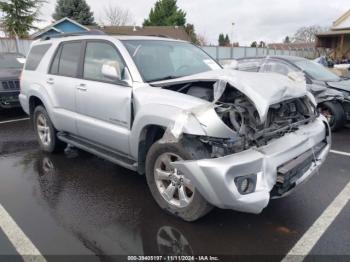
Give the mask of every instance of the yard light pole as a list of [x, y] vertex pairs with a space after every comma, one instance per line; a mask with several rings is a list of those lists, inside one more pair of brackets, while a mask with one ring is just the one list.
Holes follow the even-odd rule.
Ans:
[[234, 46], [233, 39], [233, 33], [235, 24], [233, 21], [232, 23], [231, 26], [232, 24], [231, 35], [231, 46], [233, 47]]

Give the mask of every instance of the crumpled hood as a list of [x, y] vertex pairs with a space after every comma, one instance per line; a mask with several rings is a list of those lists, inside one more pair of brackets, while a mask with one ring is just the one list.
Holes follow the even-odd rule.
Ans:
[[260, 116], [261, 120], [265, 121], [268, 110], [271, 105], [290, 99], [295, 98], [302, 97], [307, 95], [307, 90], [305, 82], [294, 81], [287, 77], [279, 74], [271, 73], [262, 73], [238, 71], [230, 69], [221, 69], [188, 76], [180, 78], [152, 83], [152, 85], [158, 86], [162, 86], [165, 84], [185, 83], [199, 81], [217, 81], [221, 80], [227, 82], [231, 87], [235, 88], [247, 96], [255, 106]]
[[335, 82], [327, 82], [328, 85], [335, 88], [340, 89], [345, 91], [350, 92], [350, 79], [346, 79], [348, 80], [344, 80]]

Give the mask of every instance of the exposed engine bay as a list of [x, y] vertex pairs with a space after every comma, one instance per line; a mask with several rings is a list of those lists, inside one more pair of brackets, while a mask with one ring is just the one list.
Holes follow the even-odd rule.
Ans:
[[163, 88], [193, 96], [211, 102], [215, 102], [215, 110], [217, 114], [222, 120], [235, 134], [234, 138], [225, 139], [212, 137], [200, 137], [201, 141], [211, 147], [212, 157], [218, 157], [239, 152], [252, 147], [259, 147], [265, 145], [271, 140], [281, 137], [285, 134], [296, 131], [300, 125], [306, 124], [314, 120], [317, 116], [317, 110], [307, 96], [295, 98], [271, 105], [265, 121], [261, 121], [260, 117], [257, 110], [251, 101], [242, 93], [234, 88], [225, 88], [220, 98], [214, 101], [214, 90], [213, 86], [216, 82], [208, 81], [196, 82], [179, 84], [168, 86], [163, 86]]

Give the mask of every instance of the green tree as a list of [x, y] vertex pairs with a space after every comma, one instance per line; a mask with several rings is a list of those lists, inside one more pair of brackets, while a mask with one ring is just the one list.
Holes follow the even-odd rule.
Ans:
[[28, 31], [32, 29], [36, 29], [36, 27], [32, 24], [40, 19], [38, 19], [39, 11], [41, 6], [44, 1], [42, 0], [9, 0], [5, 2], [3, 1], [0, 2], [0, 9], [3, 13], [2, 22], [5, 32], [11, 37], [17, 36], [20, 37], [28, 37]]
[[67, 17], [74, 20], [83, 25], [93, 25], [95, 24], [94, 19], [93, 12], [90, 11], [90, 7], [89, 6], [86, 2], [85, 0], [58, 0], [56, 4], [55, 11], [55, 12], [52, 17], [56, 20], [63, 19], [61, 18]]
[[224, 41], [224, 45], [226, 46], [230, 46], [230, 40], [228, 34], [226, 34]]
[[223, 33], [222, 33], [220, 34], [219, 35], [218, 42], [219, 46], [225, 46], [225, 37]]
[[185, 27], [185, 30], [190, 37], [192, 43], [194, 43], [194, 44], [198, 45], [200, 44], [200, 40], [199, 42], [196, 32], [195, 34], [195, 29], [193, 24], [187, 23]]
[[292, 43], [291, 42], [290, 37], [288, 36], [286, 36], [283, 42], [286, 44]]
[[252, 42], [250, 46], [253, 47], [257, 47], [257, 45], [258, 45], [256, 41]]
[[176, 0], [158, 0], [150, 11], [149, 16], [148, 18], [144, 20], [143, 25], [146, 26], [185, 26], [186, 22], [186, 13], [182, 10], [178, 8]]
[[264, 41], [260, 41], [258, 47], [261, 48], [265, 48], [266, 47], [266, 43]]

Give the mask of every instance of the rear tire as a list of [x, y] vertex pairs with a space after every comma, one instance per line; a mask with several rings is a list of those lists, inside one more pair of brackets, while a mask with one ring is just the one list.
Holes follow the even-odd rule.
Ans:
[[54, 127], [45, 108], [42, 106], [37, 106], [34, 111], [33, 116], [33, 120], [34, 128], [41, 150], [50, 153], [62, 152], [66, 148], [66, 143], [60, 141], [57, 137], [57, 131]]
[[[207, 158], [209, 157], [209, 153], [200, 142], [187, 140], [177, 143], [169, 143], [157, 142], [152, 145], [147, 154], [146, 161], [146, 179], [152, 195], [160, 207], [166, 211], [181, 218], [186, 221], [195, 221], [208, 213], [213, 208], [203, 197], [198, 190], [195, 189], [190, 180], [186, 178], [186, 174], [183, 174], [166, 164], [169, 160], [162, 163], [163, 159], [169, 158], [171, 162], [179, 160], [193, 160]], [[170, 174], [168, 179], [167, 176], [158, 179], [159, 170]], [[173, 190], [172, 193], [167, 193], [170, 186]]]
[[330, 127], [333, 132], [337, 131], [343, 127], [345, 122], [345, 115], [344, 110], [342, 106], [339, 102], [335, 102], [327, 101], [328, 102], [321, 103], [318, 107], [320, 110], [321, 114], [323, 114], [327, 119], [329, 123]]

